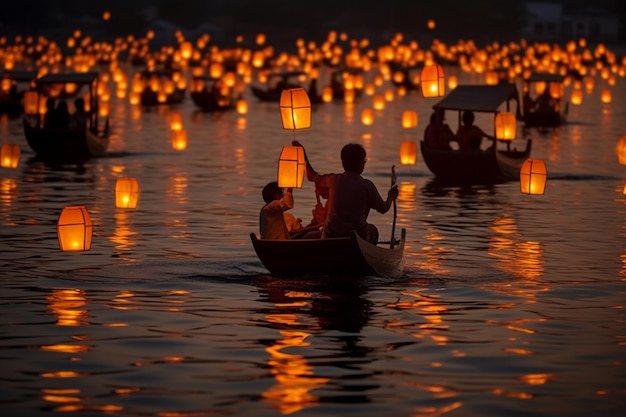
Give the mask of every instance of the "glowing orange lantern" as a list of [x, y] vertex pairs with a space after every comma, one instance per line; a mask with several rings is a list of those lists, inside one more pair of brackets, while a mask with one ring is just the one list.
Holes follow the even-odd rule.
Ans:
[[402, 127], [408, 129], [412, 128], [416, 128], [418, 124], [418, 115], [416, 111], [412, 110], [405, 110], [402, 114]]
[[304, 88], [290, 88], [282, 91], [279, 104], [281, 117], [283, 128], [293, 130], [311, 128], [311, 103], [308, 94]]
[[139, 196], [139, 187], [138, 182], [136, 178], [118, 178], [116, 182], [115, 189], [115, 204], [116, 208], [130, 208], [134, 209], [137, 205]]
[[445, 95], [445, 79], [443, 67], [437, 64], [425, 65], [420, 74], [420, 79], [421, 89], [423, 97], [437, 97]]
[[619, 160], [619, 164], [626, 165], [626, 134], [622, 136], [618, 142], [616, 149], [618, 156]]
[[362, 124], [366, 126], [370, 126], [373, 124], [374, 120], [374, 114], [372, 109], [370, 108], [366, 108], [362, 110], [361, 118]]
[[23, 100], [24, 102], [24, 110], [25, 114], [33, 115], [38, 113], [38, 95], [37, 91], [31, 90], [24, 92]]
[[0, 163], [2, 167], [7, 168], [17, 168], [19, 162], [20, 154], [20, 147], [16, 144], [4, 143], [0, 150]]
[[402, 165], [416, 165], [417, 147], [417, 143], [414, 141], [402, 141], [400, 148], [400, 161]]
[[248, 102], [244, 99], [239, 99], [236, 104], [236, 109], [238, 114], [243, 115], [248, 113]]
[[301, 188], [303, 181], [306, 168], [306, 164], [304, 156], [304, 149], [299, 146], [283, 146], [279, 159], [278, 166], [278, 183], [279, 187], [294, 188]]
[[187, 133], [185, 129], [182, 129], [178, 130], [172, 131], [172, 149], [177, 150], [181, 151], [186, 149], [187, 145]]
[[172, 131], [175, 131], [183, 129], [183, 118], [181, 113], [176, 111], [172, 111], [170, 114], [170, 127]]
[[515, 139], [516, 135], [516, 119], [515, 115], [511, 112], [498, 112], [495, 118], [495, 135], [497, 139], [504, 140], [510, 140]]
[[606, 104], [611, 103], [612, 99], [611, 91], [608, 89], [603, 89], [601, 92], [601, 101]]
[[323, 102], [328, 103], [332, 101], [333, 99], [333, 91], [332, 87], [328, 86], [322, 89], [322, 98]]
[[529, 194], [536, 194], [540, 195], [544, 194], [547, 177], [547, 170], [544, 161], [535, 159], [527, 159], [523, 164], [520, 171], [520, 189], [522, 193]]
[[60, 250], [65, 252], [78, 251], [86, 251], [90, 250], [92, 237], [92, 223], [87, 209], [83, 206], [65, 206], [62, 211], [57, 222], [57, 232]]
[[582, 102], [583, 97], [583, 93], [582, 90], [578, 89], [574, 89], [571, 94], [570, 102], [575, 105], [580, 105]]

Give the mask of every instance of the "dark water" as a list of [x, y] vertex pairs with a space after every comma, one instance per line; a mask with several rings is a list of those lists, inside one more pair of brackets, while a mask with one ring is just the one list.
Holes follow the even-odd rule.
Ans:
[[[396, 228], [407, 228], [406, 273], [401, 279], [275, 279], [260, 264], [249, 241], [249, 232], [257, 231], [262, 185], [274, 179], [281, 146], [290, 144], [295, 134], [281, 128], [277, 104], [257, 102], [247, 89], [248, 115], [198, 113], [190, 99], [173, 109], [182, 113], [190, 141], [185, 152], [171, 149], [168, 107], [149, 110], [129, 105], [127, 99], [112, 98], [112, 142], [107, 155], [81, 166], [51, 167], [33, 161], [18, 118], [1, 120], [2, 142], [18, 143], [23, 151], [19, 168], [0, 170], [1, 299], [0, 340], [1, 379], [0, 406], [6, 416], [31, 416], [70, 411], [82, 416], [110, 414], [129, 416], [270, 416], [274, 415], [419, 416], [617, 416], [626, 406], [625, 230], [626, 222], [625, 169], [619, 164], [614, 147], [626, 130], [626, 81], [618, 76], [611, 104], [602, 104], [598, 95], [605, 81], [598, 77], [594, 91], [586, 94], [580, 106], [570, 106], [569, 124], [546, 132], [518, 130], [518, 138], [533, 138], [532, 157], [546, 161], [549, 177], [545, 196], [521, 195], [518, 183], [470, 187], [438, 187], [420, 157], [416, 166], [399, 166], [400, 141], [420, 139], [435, 101], [413, 94], [393, 99], [368, 128], [360, 123], [361, 110], [372, 105], [367, 95], [352, 106], [339, 103], [321, 105], [314, 111], [312, 129], [295, 132], [319, 172], [339, 170], [339, 150], [347, 141], [365, 144], [369, 161], [365, 173], [383, 192], [388, 187], [391, 164], [396, 164], [400, 186]], [[94, 224], [93, 245], [89, 252], [63, 253], [58, 250], [56, 223], [63, 205], [86, 205]], [[117, 177], [137, 177], [142, 191], [137, 210], [115, 209], [113, 190]], [[295, 214], [308, 222], [314, 203], [313, 187], [295, 190]], [[405, 109], [417, 109], [420, 120], [417, 130], [401, 129], [400, 114]], [[393, 215], [370, 215], [384, 236], [390, 232]], [[447, 68], [464, 82], [481, 82], [481, 78]]]

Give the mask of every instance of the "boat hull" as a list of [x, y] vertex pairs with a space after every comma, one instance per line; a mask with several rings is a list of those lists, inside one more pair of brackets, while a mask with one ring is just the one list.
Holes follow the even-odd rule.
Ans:
[[402, 276], [404, 269], [404, 248], [406, 236], [406, 231], [402, 228], [401, 239], [391, 248], [370, 244], [355, 234], [351, 237], [322, 239], [307, 239], [273, 240], [260, 239], [252, 232], [250, 236], [254, 248], [261, 262], [272, 274], [282, 276], [327, 275], [378, 276], [396, 278]]
[[191, 92], [190, 94], [191, 98], [195, 105], [205, 112], [214, 112], [231, 110], [235, 110], [235, 105], [231, 103], [229, 104], [221, 104], [217, 102], [213, 93], [209, 92]]
[[97, 134], [89, 130], [81, 131], [66, 129], [49, 129], [33, 126], [25, 117], [23, 120], [25, 136], [28, 144], [36, 154], [37, 158], [50, 161], [59, 162], [82, 162], [94, 157], [105, 155], [109, 142], [109, 138], [107, 133]]
[[532, 141], [528, 140], [524, 151], [510, 150], [500, 150], [495, 146], [486, 151], [473, 151], [463, 152], [456, 150], [443, 150], [429, 148], [422, 140], [420, 144], [423, 158], [428, 168], [438, 179], [450, 182], [469, 183], [493, 183], [514, 180], [519, 180], [519, 172], [522, 164], [530, 156]]

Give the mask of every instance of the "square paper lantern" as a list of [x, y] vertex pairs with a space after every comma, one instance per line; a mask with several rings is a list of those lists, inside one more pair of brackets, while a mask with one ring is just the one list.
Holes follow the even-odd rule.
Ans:
[[619, 140], [617, 145], [616, 150], [618, 157], [619, 163], [622, 165], [626, 165], [626, 134], [624, 134]]
[[279, 104], [282, 123], [284, 129], [294, 130], [310, 128], [311, 126], [311, 103], [308, 94], [304, 88], [290, 88], [282, 91]]
[[0, 150], [0, 165], [5, 168], [17, 168], [19, 162], [20, 154], [20, 147], [16, 144], [4, 143]]
[[511, 112], [498, 112], [495, 118], [495, 135], [497, 139], [502, 140], [510, 140], [515, 139], [516, 135], [516, 119], [515, 115]]
[[304, 154], [304, 149], [300, 146], [283, 146], [279, 159], [278, 166], [278, 185], [282, 188], [301, 188], [306, 170], [306, 164]]
[[445, 95], [445, 79], [443, 67], [437, 64], [425, 65], [420, 74], [420, 84], [423, 97], [439, 97]]
[[37, 91], [33, 90], [29, 90], [24, 92], [23, 100], [24, 106], [24, 113], [28, 115], [35, 115], [38, 113], [39, 107], [38, 99], [38, 95]]
[[115, 204], [116, 208], [131, 208], [133, 209], [137, 207], [139, 195], [139, 186], [136, 178], [118, 178], [115, 187]]
[[418, 115], [416, 111], [412, 110], [405, 110], [402, 114], [402, 127], [408, 129], [412, 128], [416, 128], [418, 124]]
[[87, 210], [84, 206], [65, 206], [62, 211], [57, 222], [57, 231], [60, 250], [65, 252], [86, 251], [90, 251], [92, 236], [92, 222]]
[[527, 159], [523, 164], [520, 171], [520, 189], [522, 193], [543, 195], [545, 191], [545, 187], [547, 179], [547, 170], [544, 161], [536, 159]]
[[417, 147], [417, 143], [414, 141], [402, 141], [400, 148], [400, 161], [402, 165], [416, 165]]

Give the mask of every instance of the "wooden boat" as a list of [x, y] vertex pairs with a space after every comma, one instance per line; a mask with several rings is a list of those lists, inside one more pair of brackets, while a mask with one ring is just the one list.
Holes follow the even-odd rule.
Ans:
[[404, 251], [406, 236], [406, 230], [402, 228], [400, 240], [391, 245], [389, 241], [374, 245], [364, 240], [355, 233], [350, 237], [341, 238], [274, 240], [259, 239], [255, 233], [249, 233], [252, 243], [257, 255], [262, 263], [272, 274], [280, 276], [327, 275], [376, 276], [395, 278], [402, 276], [404, 269]]
[[[533, 103], [539, 99], [536, 97], [537, 89], [537, 85], [541, 84], [550, 91], [554, 106], [552, 109], [545, 111], [540, 111], [540, 109], [527, 110], [523, 112], [522, 118], [526, 127], [556, 127], [561, 125], [567, 121], [568, 103], [563, 103], [563, 84], [565, 79], [564, 75], [541, 72], [534, 72], [527, 78], [523, 80], [523, 91], [527, 91]], [[524, 108], [528, 108], [525, 103]]]
[[[304, 82], [300, 80], [307, 78], [307, 73], [302, 71], [282, 71], [284, 72], [270, 73], [267, 78], [267, 86], [265, 87], [250, 85], [253, 95], [262, 101], [275, 102], [279, 102], [282, 91], [289, 88], [302, 88]], [[313, 104], [316, 100], [317, 94], [309, 94], [309, 98]]]
[[39, 92], [39, 100], [46, 100], [46, 92], [53, 91], [60, 85], [72, 84], [78, 87], [85, 86], [89, 87], [89, 109], [91, 109], [85, 130], [77, 130], [69, 128], [45, 128], [39, 115], [24, 115], [23, 124], [26, 139], [29, 145], [36, 154], [37, 158], [52, 162], [82, 162], [94, 157], [101, 156], [105, 153], [109, 143], [109, 123], [107, 117], [101, 127], [98, 112], [98, 97], [97, 93], [98, 77], [98, 72], [82, 73], [48, 74], [34, 81]]
[[138, 76], [144, 86], [140, 94], [140, 101], [142, 105], [147, 106], [170, 105], [179, 104], [184, 101], [186, 94], [186, 87], [181, 87], [178, 83], [179, 77], [182, 77], [181, 71], [169, 68], [161, 68], [152, 70], [145, 70], [139, 73]]
[[219, 111], [232, 110], [236, 108], [236, 100], [232, 93], [232, 89], [227, 87], [227, 91], [226, 95], [219, 83], [220, 79], [214, 78], [210, 76], [203, 75], [193, 77], [190, 86], [190, 95], [195, 105], [205, 112], [215, 112]]
[[0, 113], [19, 116], [23, 111], [23, 99], [24, 91], [28, 90], [31, 82], [33, 82], [37, 76], [37, 71], [15, 70], [5, 70], [0, 75]]
[[429, 170], [434, 174], [437, 179], [455, 183], [493, 183], [519, 179], [519, 171], [524, 161], [530, 157], [532, 140], [528, 140], [523, 150], [502, 149], [503, 143], [498, 143], [487, 150], [481, 151], [466, 151], [434, 149], [427, 146], [424, 141], [420, 142], [422, 156]]
[[[466, 151], [438, 149], [429, 148], [424, 141], [420, 142], [421, 150], [424, 162], [437, 179], [458, 183], [492, 183], [519, 179], [519, 171], [524, 161], [530, 157], [532, 145], [532, 140], [528, 139], [523, 149], [519, 150], [509, 142], [497, 140], [486, 150]], [[516, 88], [514, 84], [503, 83], [495, 85], [459, 85], [438, 103], [432, 107], [436, 110], [440, 109], [446, 112], [457, 112], [460, 125], [463, 111], [470, 111], [495, 115], [502, 110], [511, 111], [512, 102], [517, 102], [517, 112], [519, 108], [519, 100]]]

